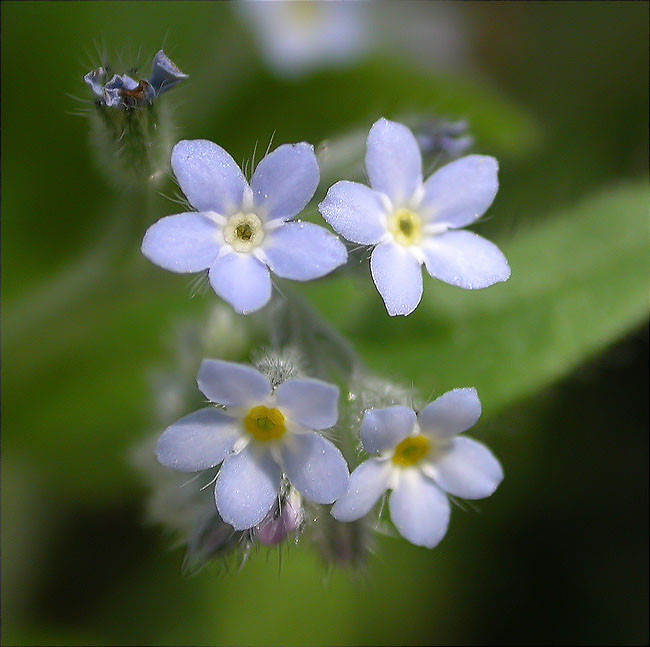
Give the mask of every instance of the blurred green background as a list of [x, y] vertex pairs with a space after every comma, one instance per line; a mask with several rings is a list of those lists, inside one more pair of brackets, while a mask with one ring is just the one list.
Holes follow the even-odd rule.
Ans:
[[[358, 61], [289, 78], [268, 68], [247, 18], [228, 3], [2, 2], [2, 644], [387, 644], [648, 644], [648, 3], [368, 3], [365, 29], [378, 40]], [[148, 223], [176, 211], [173, 202], [156, 195], [148, 209], [107, 182], [93, 158], [87, 118], [72, 114], [84, 106], [69, 94], [89, 98], [81, 76], [99, 63], [94, 44], [104, 42], [111, 59], [133, 60], [139, 49], [148, 60], [161, 45], [191, 78], [169, 95], [179, 138], [211, 138], [241, 160], [249, 158], [256, 142], [331, 141], [351, 129], [366, 129], [379, 116], [420, 115], [467, 119], [478, 150], [500, 159], [500, 195], [477, 230], [500, 244], [513, 268], [510, 282], [471, 294], [425, 279], [424, 302], [410, 318], [389, 320], [365, 270], [352, 280], [343, 272], [295, 289], [352, 342], [369, 366], [382, 375], [412, 383], [425, 397], [458, 386], [476, 385], [485, 409], [475, 435], [488, 443], [505, 467], [506, 479], [493, 498], [479, 503], [480, 513], [455, 509], [447, 536], [433, 552], [384, 536], [362, 575], [325, 568], [311, 547], [303, 544], [285, 556], [279, 576], [276, 554], [260, 551], [239, 573], [182, 575], [182, 550], [173, 550], [160, 528], [142, 524], [146, 487], [127, 459], [131, 446], [157, 429], [151, 409], [150, 367], [170, 361], [167, 340], [176, 320], [216, 303], [212, 291], [192, 298], [188, 277], [167, 274], [139, 257], [139, 241]], [[171, 180], [160, 189], [172, 196]]]

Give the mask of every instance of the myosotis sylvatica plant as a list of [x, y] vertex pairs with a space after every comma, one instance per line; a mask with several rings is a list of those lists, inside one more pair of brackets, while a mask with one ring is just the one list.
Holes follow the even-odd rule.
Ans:
[[[220, 144], [206, 140], [172, 138], [164, 94], [182, 83], [187, 76], [160, 49], [147, 75], [117, 73], [104, 64], [83, 77], [92, 93], [92, 128], [98, 156], [113, 179], [133, 191], [163, 177], [169, 167], [183, 195], [184, 209], [142, 227], [142, 254], [165, 271], [202, 275], [215, 294], [209, 315], [184, 321], [172, 338], [173, 365], [152, 375], [158, 440], [140, 447], [135, 457], [151, 484], [150, 518], [167, 525], [187, 551], [187, 565], [194, 570], [211, 561], [243, 560], [254, 546], [279, 546], [298, 539], [311, 543], [328, 563], [357, 566], [364, 563], [376, 531], [393, 529], [414, 545], [434, 548], [446, 534], [450, 516], [450, 497], [473, 500], [491, 496], [504, 476], [499, 462], [484, 445], [463, 435], [481, 415], [480, 397], [473, 388], [456, 388], [426, 403], [412, 390], [370, 374], [351, 346], [282, 281], [324, 280], [350, 262], [348, 254], [368, 246], [370, 274], [389, 316], [408, 316], [419, 306], [424, 286], [422, 267], [433, 278], [467, 290], [481, 289], [510, 278], [509, 264], [495, 244], [467, 230], [490, 206], [498, 190], [497, 160], [484, 155], [462, 155], [473, 144], [465, 123], [429, 119], [414, 133], [406, 125], [383, 118], [368, 126], [365, 160], [368, 185], [339, 176], [317, 208], [324, 220], [317, 224], [302, 220], [322, 180], [317, 151], [311, 143], [282, 143], [262, 157], [248, 176]], [[447, 161], [425, 178], [422, 161], [433, 157]], [[233, 361], [253, 346], [250, 362]]]

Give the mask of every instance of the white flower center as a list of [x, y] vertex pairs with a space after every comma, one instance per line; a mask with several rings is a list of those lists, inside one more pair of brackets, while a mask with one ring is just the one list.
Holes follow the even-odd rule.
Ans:
[[255, 213], [237, 213], [229, 218], [224, 228], [223, 234], [226, 241], [236, 252], [249, 252], [256, 247], [260, 245], [264, 237], [264, 231], [261, 219]]
[[418, 214], [411, 210], [402, 208], [397, 210], [390, 215], [388, 219], [388, 228], [397, 243], [406, 246], [415, 245], [419, 243], [422, 237], [421, 224], [421, 220]]

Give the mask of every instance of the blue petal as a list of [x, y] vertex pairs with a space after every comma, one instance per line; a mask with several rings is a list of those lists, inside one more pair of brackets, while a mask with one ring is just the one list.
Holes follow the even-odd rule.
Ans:
[[304, 434], [295, 434], [288, 438], [282, 448], [282, 453], [284, 468], [293, 486], [307, 499], [320, 504], [331, 503], [344, 494], [347, 488], [349, 474], [347, 465], [340, 451], [329, 441], [316, 432], [309, 432]]
[[450, 506], [446, 495], [431, 481], [417, 470], [403, 470], [397, 488], [390, 494], [389, 503], [391, 518], [399, 533], [410, 542], [416, 545], [431, 548], [435, 547], [445, 535], [448, 525], [450, 513]]
[[503, 471], [499, 462], [487, 447], [471, 438], [463, 437], [458, 437], [453, 439], [450, 447], [434, 462], [435, 480], [440, 487], [451, 495], [467, 499], [479, 499], [491, 496], [503, 479]]
[[237, 421], [215, 407], [207, 407], [186, 416], [166, 429], [158, 441], [156, 451], [158, 461], [163, 465], [179, 471], [192, 472], [203, 470], [218, 465], [232, 450], [235, 442], [239, 436]]
[[375, 244], [379, 242], [387, 230], [385, 209], [379, 194], [375, 191], [360, 183], [345, 181], [339, 181], [330, 188], [324, 200], [319, 205], [319, 211], [331, 227], [349, 241], [361, 244]]
[[343, 243], [335, 236], [322, 227], [313, 223], [287, 223], [271, 231], [264, 242], [264, 250], [268, 264], [271, 270], [280, 277], [302, 281], [310, 280], [324, 276], [347, 261], [347, 252]]
[[149, 82], [157, 94], [162, 93], [170, 89], [189, 76], [183, 73], [173, 61], [167, 57], [161, 48], [156, 54], [153, 61]]
[[422, 243], [426, 268], [431, 276], [450, 284], [466, 289], [479, 289], [488, 287], [496, 283], [505, 281], [510, 277], [511, 271], [506, 259], [498, 248], [494, 244], [472, 232], [464, 231], [449, 231], [432, 237]]
[[273, 461], [269, 453], [265, 451], [261, 452], [251, 444], [237, 455], [228, 457], [223, 463], [218, 476], [215, 489], [216, 506], [223, 520], [238, 530], [248, 529], [260, 523], [276, 502], [280, 483], [281, 474], [279, 466]]
[[442, 439], [450, 438], [469, 429], [476, 424], [481, 414], [481, 404], [475, 388], [458, 388], [444, 394], [429, 404], [419, 413], [418, 420], [421, 431]]
[[277, 219], [287, 220], [299, 214], [311, 200], [318, 186], [320, 174], [313, 146], [304, 142], [295, 144], [284, 144], [262, 159], [256, 168], [251, 180], [256, 212], [262, 219], [272, 220]]
[[268, 268], [262, 263], [250, 254], [233, 252], [221, 256], [214, 262], [209, 271], [210, 284], [218, 295], [226, 301], [240, 314], [247, 314], [263, 307], [269, 300], [271, 296], [271, 283]]
[[422, 183], [422, 163], [421, 154], [416, 139], [410, 130], [404, 125], [381, 118], [373, 125], [368, 135], [365, 162], [367, 172], [372, 188], [385, 194], [392, 200], [394, 208], [405, 206]]
[[171, 165], [181, 189], [192, 205], [199, 211], [212, 211], [225, 216], [231, 215], [241, 208], [244, 194], [247, 184], [245, 177], [233, 158], [221, 147], [207, 140], [182, 140], [173, 147], [171, 158]]
[[381, 495], [386, 491], [391, 473], [390, 463], [386, 461], [381, 461], [374, 459], [368, 459], [356, 468], [350, 476], [346, 493], [338, 499], [332, 508], [331, 513], [338, 521], [345, 522], [355, 521], [366, 515], [375, 504]]
[[470, 155], [450, 163], [435, 172], [424, 184], [425, 193], [420, 206], [420, 211], [424, 217], [452, 228], [461, 228], [477, 220], [492, 204], [498, 189], [498, 164], [495, 158], [481, 155]]
[[420, 263], [406, 248], [394, 243], [382, 243], [374, 249], [371, 258], [371, 271], [374, 282], [385, 303], [389, 315], [407, 315], [414, 311], [421, 299], [422, 293], [422, 275]]
[[103, 100], [104, 96], [103, 91], [103, 83], [106, 73], [104, 67], [99, 67], [98, 69], [92, 70], [83, 77], [85, 82], [91, 89], [97, 99]]
[[141, 247], [142, 253], [150, 260], [157, 265], [172, 272], [198, 272], [209, 268], [213, 263], [219, 254], [220, 244], [217, 239], [219, 230], [215, 222], [201, 213], [188, 212], [163, 218], [149, 227], [143, 239]]
[[275, 391], [276, 401], [280, 408], [287, 413], [290, 419], [309, 429], [326, 429], [333, 426], [338, 418], [338, 405], [339, 391], [338, 387], [315, 379], [291, 379], [281, 384]]
[[220, 360], [203, 359], [197, 377], [198, 387], [205, 396], [213, 402], [227, 406], [250, 407], [257, 405], [270, 395], [271, 389], [268, 379], [253, 367], [248, 365]]
[[365, 412], [361, 425], [360, 435], [365, 450], [372, 454], [378, 454], [394, 447], [411, 434], [416, 423], [416, 416], [413, 410], [408, 407], [399, 405], [381, 409], [371, 409]]

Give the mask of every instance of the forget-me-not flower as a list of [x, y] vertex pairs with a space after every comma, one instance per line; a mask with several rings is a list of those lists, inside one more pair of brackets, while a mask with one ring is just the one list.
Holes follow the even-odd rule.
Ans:
[[447, 494], [467, 499], [478, 499], [491, 496], [503, 478], [502, 468], [491, 452], [481, 443], [459, 435], [474, 425], [480, 417], [481, 407], [475, 388], [466, 388], [449, 391], [425, 407], [418, 415], [410, 408], [403, 406], [367, 410], [362, 421], [360, 438], [367, 453], [377, 455], [360, 464], [351, 474], [346, 494], [337, 500], [330, 513], [341, 522], [354, 521], [366, 515], [387, 489], [392, 490], [389, 500], [391, 518], [399, 533], [413, 544], [434, 548], [446, 534], [450, 512]]
[[174, 272], [199, 272], [208, 269], [211, 288], [239, 313], [250, 313], [263, 307], [271, 297], [271, 271], [279, 277], [301, 281], [307, 281], [324, 276], [346, 261], [347, 253], [343, 243], [323, 227], [306, 222], [287, 222], [302, 211], [314, 195], [319, 182], [319, 169], [313, 147], [306, 143], [281, 145], [261, 160], [254, 171], [250, 185], [234, 160], [223, 148], [207, 140], [183, 140], [176, 144], [171, 154], [171, 165], [181, 189], [196, 211], [164, 217], [149, 228], [142, 243], [142, 253], [157, 265]]
[[368, 135], [365, 163], [371, 187], [356, 182], [340, 181], [331, 187], [319, 208], [324, 218], [337, 232], [350, 241], [365, 245], [375, 245], [370, 262], [372, 277], [390, 315], [408, 315], [418, 306], [422, 293], [422, 263], [432, 277], [466, 289], [484, 288], [510, 278], [510, 269], [504, 256], [494, 244], [475, 234], [460, 229], [476, 221], [492, 203], [498, 188], [497, 163], [494, 158], [481, 155], [470, 155], [445, 165], [423, 182], [422, 175], [422, 158], [416, 139], [406, 126], [382, 118], [373, 125]]
[[331, 503], [346, 491], [348, 476], [347, 464], [341, 453], [331, 442], [315, 431], [331, 428], [338, 421], [338, 387], [313, 379], [289, 379], [273, 390], [268, 378], [251, 366], [216, 360], [203, 360], [197, 378], [199, 388], [210, 401], [223, 406], [226, 410], [210, 406], [190, 414], [169, 427], [159, 439], [156, 452], [160, 463], [175, 470], [193, 472], [215, 467], [223, 462], [217, 477], [215, 489], [216, 506], [222, 519], [238, 530], [254, 527], [263, 521], [276, 502], [283, 473], [298, 492], [306, 499], [316, 503]]

